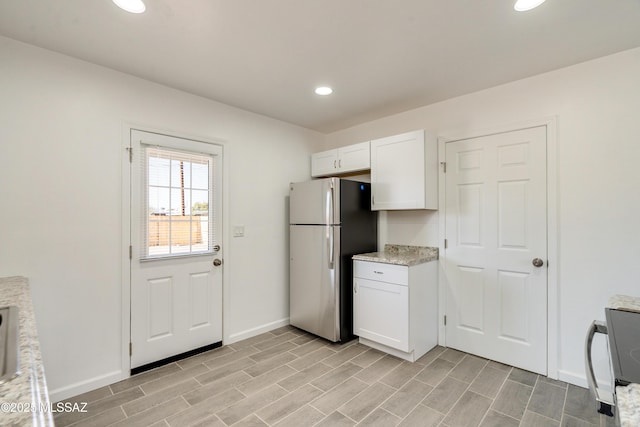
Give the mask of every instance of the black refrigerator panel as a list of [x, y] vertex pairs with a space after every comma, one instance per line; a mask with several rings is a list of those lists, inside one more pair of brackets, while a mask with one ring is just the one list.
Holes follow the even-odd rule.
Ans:
[[378, 216], [377, 211], [371, 211], [371, 183], [366, 183], [340, 179], [340, 218], [342, 233], [341, 239], [340, 260], [341, 264], [340, 273], [340, 329], [341, 341], [346, 341], [353, 338], [353, 266], [352, 255], [377, 251], [377, 238]]

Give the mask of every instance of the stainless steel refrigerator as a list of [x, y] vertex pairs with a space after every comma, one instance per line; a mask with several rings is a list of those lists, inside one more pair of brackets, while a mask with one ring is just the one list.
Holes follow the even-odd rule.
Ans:
[[327, 178], [290, 184], [290, 324], [334, 342], [350, 340], [353, 336], [352, 282], [353, 270], [352, 255], [377, 251], [377, 213], [370, 210], [371, 191], [370, 184], [338, 178]]

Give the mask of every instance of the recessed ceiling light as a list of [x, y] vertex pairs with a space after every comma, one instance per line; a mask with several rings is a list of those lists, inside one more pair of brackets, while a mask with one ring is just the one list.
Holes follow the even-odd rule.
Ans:
[[322, 95], [324, 96], [329, 95], [334, 91], [329, 87], [324, 86], [322, 87], [318, 87], [315, 89], [315, 93], [318, 95]]
[[126, 11], [133, 13], [143, 13], [146, 9], [145, 4], [140, 0], [112, 0], [117, 6]]
[[546, 0], [517, 0], [513, 8], [517, 11], [527, 11], [537, 7], [542, 4]]

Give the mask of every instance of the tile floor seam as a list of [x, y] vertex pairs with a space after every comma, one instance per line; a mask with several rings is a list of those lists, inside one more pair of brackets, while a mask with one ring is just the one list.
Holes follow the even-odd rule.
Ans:
[[[270, 427], [274, 425], [276, 424], [273, 424], [267, 422], [267, 421], [263, 419], [255, 412], [252, 413], [247, 415], [248, 416], [242, 419], [244, 419], [254, 416], [257, 418], [266, 425]], [[236, 422], [236, 424], [240, 422], [241, 420], [240, 420]]]
[[[358, 423], [359, 422], [355, 420], [342, 412], [338, 409], [337, 409], [333, 412], [336, 412], [340, 414], [349, 420], [353, 421], [353, 422], [356, 426]], [[362, 418], [366, 418], [366, 416]], [[368, 413], [367, 416], [369, 415]]]
[[[480, 395], [481, 396], [486, 397], [492, 400], [492, 405], [500, 392], [509, 378], [509, 375], [511, 371], [511, 370], [507, 371], [506, 375], [499, 387], [497, 389], [496, 396], [494, 397], [488, 396], [476, 391], [472, 391], [475, 393]], [[488, 363], [485, 367], [485, 369], [488, 365]], [[492, 410], [491, 406], [489, 409]], [[495, 411], [498, 412], [500, 411]]]
[[[462, 391], [460, 395], [452, 405], [447, 412], [441, 423], [444, 423], [444, 421], [449, 414], [455, 407], [460, 400], [467, 391], [469, 391], [471, 384], [468, 384], [466, 388]], [[460, 382], [464, 383], [464, 382], [452, 377], [451, 378], [453, 379]]]
[[[522, 417], [523, 419], [528, 409], [534, 394], [536, 386], [538, 382], [538, 378], [536, 376], [536, 381], [533, 386], [526, 405], [525, 404], [523, 415], [522, 413]], [[530, 411], [535, 413], [543, 416], [545, 416], [534, 411]], [[520, 423], [522, 423], [522, 419], [521, 418]], [[549, 417], [544, 417], [547, 418]]]
[[[568, 387], [566, 387], [565, 392], [564, 401], [562, 407], [560, 423], [561, 427], [563, 424], [562, 424], [565, 418], [565, 408], [567, 403], [568, 393]], [[599, 424], [601, 424], [600, 421]]]
[[[399, 425], [415, 411], [415, 409], [422, 405], [426, 408], [433, 410], [435, 410], [421, 403], [434, 391], [435, 387], [431, 387], [433, 388], [423, 397], [423, 399], [416, 404], [409, 410], [407, 412], [403, 417], [398, 416], [383, 408], [381, 408], [381, 409], [394, 415], [400, 418], [400, 422], [396, 425]], [[391, 398], [393, 395], [389, 397]]]
[[[392, 398], [399, 390], [380, 382], [381, 381], [377, 381], [377, 383], [379, 383], [387, 387], [394, 389], [394, 392], [389, 395], [388, 397], [378, 404], [379, 405], [375, 408], [365, 416], [364, 416], [362, 421], [367, 418], [367, 417], [378, 409], [380, 409], [389, 413], [392, 415], [397, 416], [389, 411], [386, 411], [383, 407], [382, 409], [382, 405]], [[413, 410], [416, 406], [417, 408], [417, 403], [412, 409]]]
[[491, 406], [488, 411], [493, 411], [499, 414], [512, 419], [518, 422], [519, 423], [521, 423], [521, 420], [519, 420], [516, 418], [508, 414], [506, 414], [498, 410], [494, 409]]
[[[481, 426], [489, 413], [490, 413], [491, 409], [492, 411], [491, 407], [493, 403], [493, 399], [491, 399], [491, 403], [483, 415], [479, 422], [477, 426]], [[481, 396], [483, 395], [478, 394]]]
[[[546, 383], [540, 379], [540, 375], [538, 374], [535, 385], [534, 386], [528, 403], [525, 409], [538, 415], [544, 416], [546, 418], [552, 419], [555, 421], [559, 421], [562, 426], [562, 421], [565, 415], [564, 410], [566, 405], [568, 394], [568, 386], [564, 391], [564, 398], [560, 415], [560, 420], [556, 420], [537, 411], [533, 409], [529, 409], [529, 405], [537, 387], [539, 383], [558, 388], [562, 389], [562, 387], [556, 386], [550, 383]], [[585, 419], [581, 421], [586, 421]], [[581, 418], [575, 417], [579, 419]]]
[[[312, 405], [313, 407], [323, 414], [327, 416], [332, 415], [330, 414], [338, 410], [337, 408], [328, 414], [327, 414], [319, 408], [313, 405], [313, 402], [319, 399], [331, 391], [336, 389], [351, 379], [353, 376], [344, 380], [344, 381], [328, 390], [323, 392], [323, 394], [319, 396], [308, 404]], [[367, 383], [356, 378], [355, 379], [361, 382], [367, 386], [357, 393], [350, 399], [342, 403], [338, 408], [350, 402], [370, 387]], [[322, 391], [319, 387], [317, 387], [310, 383], [306, 383], [308, 384]]]
[[[529, 411], [539, 416], [545, 418], [545, 419], [555, 423], [557, 423], [561, 426], [562, 425], [561, 421], [556, 420], [552, 418], [546, 416], [542, 414], [540, 414], [534, 411]], [[563, 415], [562, 419], [564, 417], [564, 413]], [[526, 409], [525, 412], [526, 414]]]

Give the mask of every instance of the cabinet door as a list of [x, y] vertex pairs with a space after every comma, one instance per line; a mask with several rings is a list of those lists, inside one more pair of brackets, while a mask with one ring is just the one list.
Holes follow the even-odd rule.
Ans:
[[409, 321], [408, 286], [399, 285], [359, 278], [355, 277], [354, 282], [354, 333], [359, 336], [406, 352], [412, 351], [409, 347]]
[[425, 205], [425, 142], [424, 131], [421, 130], [371, 141], [371, 171], [372, 193], [372, 210], [417, 209], [432, 208]]
[[312, 177], [326, 176], [330, 175], [334, 175], [337, 173], [338, 159], [338, 150], [335, 149], [312, 154], [311, 161], [311, 173]]
[[344, 147], [338, 149], [338, 170], [343, 173], [362, 170], [366, 170], [370, 168], [370, 146], [369, 141]]

